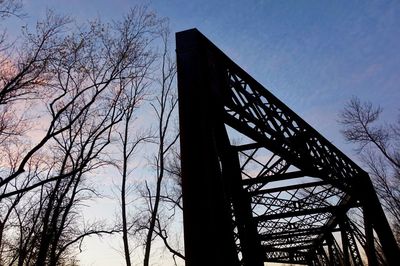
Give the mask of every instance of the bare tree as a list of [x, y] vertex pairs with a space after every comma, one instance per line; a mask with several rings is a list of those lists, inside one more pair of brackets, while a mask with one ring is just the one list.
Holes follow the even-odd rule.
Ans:
[[368, 168], [373, 180], [375, 187], [385, 209], [389, 215], [399, 243], [400, 241], [400, 154], [399, 150], [400, 146], [400, 117], [396, 122], [386, 124], [379, 121], [379, 117], [382, 111], [381, 107], [375, 107], [370, 103], [361, 103], [358, 98], [353, 98], [341, 113], [340, 122], [344, 127], [343, 134], [347, 140], [358, 145], [357, 150], [362, 160]]
[[[54, 58], [62, 46], [62, 41], [59, 36], [64, 28], [71, 21], [67, 18], [61, 17], [49, 12], [47, 16], [43, 22], [38, 23], [35, 34], [25, 31], [25, 38], [20, 47], [21, 50], [17, 52], [12, 49], [2, 65], [0, 73], [0, 107], [3, 112], [1, 118], [2, 125], [0, 131], [0, 142], [4, 144], [6, 139], [9, 144], [11, 137], [20, 136], [28, 130], [22, 123], [24, 114], [20, 116], [15, 111], [20, 105], [37, 103], [36, 98], [45, 98], [51, 91], [48, 87], [51, 81], [52, 72], [50, 60]], [[49, 125], [47, 133], [38, 144], [28, 151], [24, 151], [24, 156], [21, 155], [18, 162], [14, 162], [15, 166], [15, 170], [7, 176], [1, 176], [0, 181], [0, 187], [4, 187], [11, 181], [24, 172], [24, 168], [31, 157], [49, 141], [54, 135], [54, 122]], [[50, 106], [60, 99], [55, 98], [50, 102]], [[58, 119], [62, 112], [62, 110], [58, 116], [53, 115], [54, 119]], [[19, 55], [13, 60], [12, 54]], [[3, 198], [6, 193], [3, 193], [0, 197]]]
[[[26, 216], [15, 211], [18, 209], [24, 209], [28, 211], [29, 208], [18, 208], [25, 203], [22, 199], [26, 192], [25, 188], [43, 172], [40, 151], [36, 151], [36, 157], [32, 156], [30, 144], [25, 135], [28, 130], [25, 114], [16, 110], [24, 109], [23, 105], [28, 106], [35, 101], [37, 97], [45, 97], [45, 91], [44, 86], [47, 82], [47, 76], [51, 73], [48, 60], [53, 57], [59, 44], [57, 36], [68, 23], [70, 19], [57, 16], [50, 12], [45, 20], [47, 23], [38, 23], [36, 34], [32, 34], [25, 30], [24, 35], [25, 41], [21, 42], [20, 50], [10, 46], [2, 46], [0, 70], [0, 161], [0, 181], [1, 185], [0, 202], [2, 212], [0, 216], [0, 243], [1, 251], [4, 251], [12, 239], [7, 244], [3, 241], [8, 238], [4, 236], [6, 228], [13, 228], [15, 223], [11, 220], [14, 211], [17, 219]], [[12, 178], [22, 173], [25, 172], [24, 177], [20, 179]], [[11, 192], [13, 196], [5, 197]], [[20, 162], [24, 162], [21, 169]], [[0, 257], [4, 258], [3, 252]], [[17, 224], [22, 224], [19, 220]], [[10, 3], [15, 1], [7, 1]]]
[[155, 101], [151, 103], [152, 108], [156, 115], [157, 121], [157, 128], [155, 136], [155, 142], [157, 146], [157, 153], [154, 158], [154, 168], [156, 173], [154, 187], [146, 180], [145, 185], [144, 196], [147, 202], [147, 209], [149, 217], [144, 226], [147, 231], [145, 241], [144, 265], [149, 266], [152, 243], [157, 236], [161, 238], [166, 248], [173, 253], [174, 257], [177, 256], [183, 258], [183, 255], [171, 247], [167, 241], [167, 234], [166, 227], [163, 223], [167, 223], [173, 217], [162, 213], [160, 205], [162, 204], [164, 191], [168, 191], [171, 187], [165, 186], [165, 180], [167, 176], [167, 170], [166, 172], [168, 158], [172, 155], [172, 150], [178, 139], [178, 134], [173, 134], [171, 129], [173, 125], [174, 111], [176, 110], [177, 100], [174, 88], [176, 69], [175, 63], [171, 58], [168, 48], [168, 39], [169, 35], [168, 31], [164, 31], [162, 34], [163, 45], [164, 43], [161, 60], [161, 74], [158, 83], [160, 90], [159, 94], [155, 97]]
[[[3, 186], [23, 173], [25, 164], [39, 149], [45, 149], [47, 144], [56, 137], [71, 129], [83, 119], [87, 113], [97, 109], [104, 99], [112, 100], [113, 95], [117, 93], [119, 98], [118, 85], [123, 83], [128, 85], [130, 80], [136, 78], [137, 72], [149, 55], [148, 48], [149, 39], [143, 35], [151, 30], [149, 25], [134, 24], [133, 17], [127, 17], [124, 23], [112, 25], [104, 25], [96, 21], [91, 23], [89, 30], [69, 35], [62, 38], [62, 42], [55, 47], [47, 48], [55, 51], [50, 54], [45, 54], [45, 59], [41, 59], [38, 67], [34, 66], [30, 73], [34, 72], [34, 77], [30, 78], [25, 69], [30, 67], [25, 67], [3, 86], [2, 95], [3, 102], [8, 102], [27, 97], [32, 97], [31, 93], [37, 93], [37, 85], [42, 85], [42, 79], [46, 81], [47, 93], [53, 96], [46, 103], [49, 113], [45, 118], [50, 120], [42, 138], [21, 160], [15, 172], [0, 180], [0, 186]], [[53, 28], [57, 25], [61, 25], [66, 21], [50, 14], [46, 21], [40, 24], [39, 31], [44, 31], [48, 37], [47, 31], [41, 29], [49, 27]], [[31, 82], [38, 80], [37, 68], [41, 69], [42, 64], [49, 65], [51, 75], [55, 79], [45, 78], [40, 78], [40, 84]], [[115, 115], [117, 111], [123, 113], [122, 107], [116, 101], [114, 112], [107, 115]], [[143, 12], [138, 14], [147, 19], [152, 18]], [[53, 179], [32, 185], [29, 189], [33, 188]], [[13, 195], [10, 193], [4, 193], [0, 198]], [[39, 42], [46, 43], [46, 39], [41, 37]], [[51, 40], [50, 43], [54, 46], [55, 41]], [[27, 77], [27, 81], [19, 81]], [[67, 118], [70, 123], [64, 123]], [[156, 27], [156, 21], [152, 27]]]
[[22, 14], [20, 12], [22, 8], [22, 1], [20, 0], [0, 0], [0, 18], [5, 18], [11, 16], [21, 16]]
[[[30, 127], [26, 127], [22, 115], [19, 120], [2, 115], [0, 119], [0, 155], [2, 156], [0, 168], [0, 207], [2, 211], [0, 215], [0, 258], [8, 257], [5, 264], [56, 265], [71, 257], [65, 255], [88, 235], [119, 232], [118, 229], [106, 229], [95, 225], [83, 226], [79, 221], [81, 203], [97, 194], [95, 190], [90, 186], [94, 169], [113, 163], [107, 151], [113, 141], [116, 128], [136, 106], [135, 102], [141, 97], [139, 91], [133, 98], [127, 99], [127, 95], [132, 96], [132, 87], [142, 79], [153, 59], [153, 54], [151, 45], [154, 33], [159, 31], [160, 22], [155, 15], [142, 6], [134, 9], [120, 22], [105, 24], [98, 20], [74, 29], [70, 18], [60, 17], [49, 11], [45, 20], [38, 23], [35, 32], [25, 31], [25, 40], [18, 51], [10, 48], [8, 57], [4, 61], [11, 67], [0, 70], [0, 105], [11, 117], [14, 113], [12, 108], [22, 104], [34, 105], [37, 112], [38, 126], [31, 126], [37, 132], [33, 135]], [[3, 156], [9, 154], [10, 161], [6, 162]], [[10, 146], [11, 136], [16, 141]], [[18, 145], [24, 149], [17, 150]]]
[[129, 166], [133, 158], [136, 151], [142, 142], [144, 142], [152, 138], [150, 133], [144, 132], [138, 133], [139, 129], [134, 127], [136, 126], [135, 116], [136, 111], [140, 106], [147, 94], [147, 88], [149, 84], [148, 77], [148, 71], [152, 61], [150, 60], [144, 64], [143, 71], [135, 80], [133, 80], [128, 89], [124, 90], [124, 94], [121, 100], [125, 109], [121, 130], [118, 131], [119, 141], [122, 147], [121, 151], [122, 157], [121, 163], [116, 163], [121, 177], [120, 195], [121, 217], [122, 224], [121, 226], [125, 261], [127, 266], [131, 266], [131, 261], [130, 256], [131, 252], [128, 238], [129, 234], [129, 230], [132, 226], [128, 220], [130, 219], [127, 209], [128, 204], [127, 202], [128, 195], [131, 191], [131, 188], [129, 187], [128, 178], [132, 177], [133, 173], [133, 169]]

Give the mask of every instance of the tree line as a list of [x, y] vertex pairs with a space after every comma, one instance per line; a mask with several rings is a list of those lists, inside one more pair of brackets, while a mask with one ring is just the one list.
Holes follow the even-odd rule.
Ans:
[[[174, 129], [177, 100], [175, 93], [175, 63], [169, 52], [169, 36], [167, 23], [146, 7], [138, 6], [131, 9], [121, 20], [110, 23], [95, 19], [85, 23], [79, 23], [72, 18], [49, 10], [33, 29], [25, 25], [18, 40], [10, 40], [4, 27], [0, 42], [0, 260], [0, 265], [78, 265], [77, 255], [85, 238], [92, 235], [117, 235], [121, 238], [126, 265], [132, 265], [132, 252], [140, 253], [144, 265], [149, 265], [152, 257], [152, 245], [156, 240], [163, 244], [175, 259], [184, 259], [181, 249], [169, 237], [170, 229], [180, 205], [179, 181], [176, 175], [176, 149], [178, 134]], [[89, 201], [102, 196], [95, 184], [99, 178], [98, 171], [105, 168], [112, 169], [117, 175], [112, 178], [119, 193], [117, 199], [120, 207], [116, 221], [86, 221], [82, 212]], [[0, 16], [3, 23], [11, 16], [23, 18], [22, 2], [17, 0], [0, 1]], [[133, 188], [131, 180], [136, 178], [135, 164], [136, 160], [145, 160], [145, 165], [151, 169], [145, 182], [140, 182]], [[146, 111], [150, 126], [139, 121], [139, 116]], [[131, 200], [133, 196], [140, 199], [136, 204], [137, 211], [132, 212]], [[148, 149], [146, 159], [137, 157], [139, 149]]]

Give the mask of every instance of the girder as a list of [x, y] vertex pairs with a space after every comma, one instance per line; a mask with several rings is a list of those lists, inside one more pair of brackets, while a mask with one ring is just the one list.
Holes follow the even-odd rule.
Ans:
[[[265, 262], [274, 262], [315, 265], [364, 265], [359, 247], [365, 248], [369, 261], [378, 256], [375, 246], [382, 246], [385, 262], [392, 265], [400, 260], [399, 250], [367, 173], [359, 167], [295, 113], [231, 60], [197, 30], [190, 30], [177, 34], [177, 53], [182, 172], [182, 185], [184, 208], [186, 265], [261, 265]], [[364, 228], [354, 228], [349, 210], [360, 211], [364, 222]], [[204, 252], [212, 252], [213, 261], [207, 261], [204, 257]]]
[[244, 185], [265, 184], [270, 182], [286, 180], [290, 179], [299, 178], [307, 176], [311, 176], [303, 171], [297, 171], [293, 172], [279, 174], [259, 176], [254, 178], [249, 179], [245, 179], [242, 181], [243, 185]]
[[317, 182], [313, 182], [297, 184], [287, 186], [277, 187], [266, 189], [262, 189], [257, 191], [253, 191], [249, 192], [249, 195], [253, 195], [252, 196], [260, 194], [268, 194], [285, 191], [291, 190], [295, 190], [308, 188], [325, 185], [331, 184], [329, 182], [325, 181], [315, 181]]
[[299, 216], [304, 216], [313, 214], [326, 213], [331, 213], [344, 212], [350, 208], [350, 206], [344, 206], [340, 205], [342, 206], [328, 206], [319, 208], [305, 209], [298, 210], [294, 211], [289, 211], [266, 215], [257, 216], [256, 221], [261, 221], [277, 219]]

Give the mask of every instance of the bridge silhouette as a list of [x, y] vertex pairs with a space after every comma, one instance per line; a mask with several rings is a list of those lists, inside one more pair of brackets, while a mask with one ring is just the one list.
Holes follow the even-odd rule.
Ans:
[[262, 265], [266, 262], [313, 265], [399, 265], [400, 259], [398, 247], [368, 174], [236, 64], [196, 29], [176, 33], [181, 149], [182, 184], [184, 215], [184, 233], [186, 265]]

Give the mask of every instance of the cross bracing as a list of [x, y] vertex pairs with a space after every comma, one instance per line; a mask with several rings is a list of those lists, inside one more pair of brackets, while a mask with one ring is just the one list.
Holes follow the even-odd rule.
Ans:
[[266, 262], [313, 265], [373, 265], [384, 264], [395, 265], [399, 260], [399, 250], [367, 173], [359, 167], [300, 117], [231, 60], [197, 30], [189, 30], [177, 34], [177, 54], [180, 115], [182, 177], [184, 212], [186, 265], [262, 265]]

